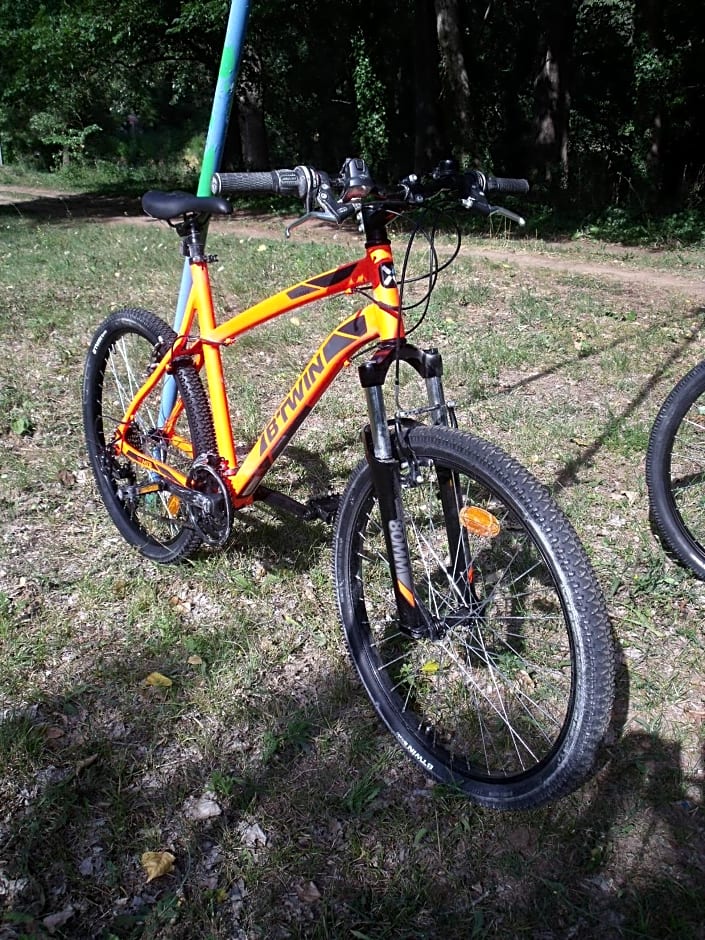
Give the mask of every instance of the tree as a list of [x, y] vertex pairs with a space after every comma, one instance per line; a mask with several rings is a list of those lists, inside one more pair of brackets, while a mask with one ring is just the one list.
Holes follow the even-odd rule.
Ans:
[[434, 0], [414, 0], [413, 18], [414, 27], [414, 169], [419, 172], [428, 171], [450, 152], [438, 107], [441, 93], [438, 44], [428, 39], [434, 35], [436, 28], [436, 9]]
[[549, 0], [544, 6], [542, 20], [543, 26], [539, 39], [537, 74], [534, 81], [536, 124], [535, 142], [537, 161], [546, 183], [552, 183], [557, 174], [560, 188], [568, 187], [568, 159], [573, 45], [573, 36], [575, 23], [573, 3], [566, 0]]
[[[335, 171], [344, 157], [364, 150], [380, 180], [431, 167], [442, 157], [452, 156], [502, 175], [527, 175], [553, 198], [572, 199], [588, 210], [625, 202], [659, 207], [698, 206], [705, 188], [705, 124], [698, 119], [705, 87], [705, 38], [698, 6], [689, 0], [431, 0], [319, 0], [314, 9], [302, 0], [252, 0], [225, 160], [230, 169], [310, 163]], [[231, 0], [148, 0], [0, 0], [0, 124], [5, 154], [37, 154], [47, 162], [105, 156], [114, 161], [177, 159], [190, 135], [206, 131]], [[137, 115], [143, 134], [129, 134], [124, 125], [129, 114]]]
[[446, 86], [446, 108], [452, 116], [452, 123], [455, 129], [453, 140], [458, 157], [464, 162], [473, 152], [474, 137], [472, 120], [474, 116], [472, 112], [470, 82], [464, 54], [464, 36], [459, 7], [457, 0], [435, 0], [436, 26], [443, 78]]

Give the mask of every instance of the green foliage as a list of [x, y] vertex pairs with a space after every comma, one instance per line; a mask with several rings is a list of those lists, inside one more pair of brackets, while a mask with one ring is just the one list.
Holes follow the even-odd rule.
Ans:
[[60, 148], [53, 159], [57, 165], [59, 161], [65, 166], [75, 159], [82, 160], [85, 154], [86, 140], [90, 135], [100, 131], [101, 127], [96, 124], [91, 124], [86, 127], [78, 128], [69, 126], [59, 113], [54, 112], [42, 111], [32, 115], [29, 121], [29, 129], [33, 131], [40, 142], [49, 146], [56, 146]]
[[696, 245], [705, 243], [705, 214], [698, 210], [686, 210], [658, 218], [654, 217], [649, 218], [638, 212], [617, 207], [613, 207], [595, 216], [580, 228], [581, 233], [597, 239], [625, 244], [676, 247], [680, 245]]
[[384, 104], [384, 89], [366, 49], [363, 37], [359, 35], [355, 41], [356, 58], [353, 74], [358, 120], [357, 133], [360, 154], [373, 166], [382, 166], [386, 160], [388, 144], [386, 111]]
[[[434, 0], [383, 0], [373, 5], [354, 0], [320, 0], [313, 18], [303, 0], [255, 0], [251, 5], [237, 91], [254, 88], [258, 125], [266, 131], [262, 159], [271, 166], [310, 163], [335, 172], [344, 157], [359, 152], [367, 158], [380, 179], [393, 179], [412, 170], [419, 140], [453, 141], [472, 161], [498, 174], [525, 176], [551, 200], [597, 214], [613, 207], [648, 215], [700, 207], [705, 176], [705, 125], [697, 119], [705, 87], [705, 41], [697, 5], [683, 1], [644, 3], [629, 0], [500, 0], [482, 8], [473, 3], [457, 4], [457, 29], [473, 102], [472, 140], [459, 139], [457, 109], [448, 90], [420, 110], [419, 77], [432, 73], [447, 77], [454, 63], [438, 59], [437, 37], [419, 30], [418, 22], [435, 23]], [[42, 167], [110, 160], [132, 167], [199, 163], [199, 145], [188, 141], [206, 130], [229, 7], [227, 0], [178, 5], [172, 0], [25, 0], [0, 0], [0, 140], [5, 161], [31, 161]], [[568, 126], [567, 153], [545, 152], [536, 144], [539, 120]], [[245, 108], [237, 99], [224, 161], [228, 168], [240, 169]], [[559, 63], [550, 96], [538, 94], [548, 60]], [[547, 99], [554, 113], [540, 113]]]

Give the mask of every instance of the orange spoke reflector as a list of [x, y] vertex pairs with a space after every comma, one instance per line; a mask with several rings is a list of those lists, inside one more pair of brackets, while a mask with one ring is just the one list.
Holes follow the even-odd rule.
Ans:
[[170, 515], [174, 516], [178, 515], [179, 510], [181, 501], [179, 497], [175, 495], [171, 495], [168, 500], [167, 504], [167, 508]]
[[500, 524], [496, 517], [488, 511], [481, 507], [475, 506], [470, 506], [461, 508], [459, 515], [460, 522], [467, 531], [474, 535], [482, 537], [493, 537], [499, 534], [500, 530]]

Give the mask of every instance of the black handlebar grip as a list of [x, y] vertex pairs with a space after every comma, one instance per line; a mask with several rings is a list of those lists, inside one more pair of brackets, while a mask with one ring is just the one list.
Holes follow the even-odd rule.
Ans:
[[269, 171], [230, 173], [215, 173], [212, 178], [211, 189], [214, 195], [237, 193], [265, 192], [286, 195], [295, 195], [303, 197], [306, 193], [306, 180], [301, 168], [295, 169], [282, 169]]
[[529, 192], [529, 182], [525, 179], [506, 178], [487, 176], [485, 193], [496, 192], [510, 194], [525, 194]]
[[273, 173], [267, 172], [235, 173], [215, 173], [212, 178], [211, 185], [211, 190], [214, 195], [233, 193], [264, 192], [277, 192], [277, 180]]

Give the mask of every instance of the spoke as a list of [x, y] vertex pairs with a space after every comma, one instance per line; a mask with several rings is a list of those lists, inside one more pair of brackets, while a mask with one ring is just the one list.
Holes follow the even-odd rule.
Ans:
[[[531, 756], [534, 761], [538, 761], [538, 757], [532, 750], [529, 744], [515, 730], [506, 713], [504, 706], [504, 700], [497, 684], [493, 669], [490, 669], [491, 680], [502, 707], [498, 707], [486, 693], [480, 688], [458, 656], [448, 649], [449, 656], [461, 673], [465, 675], [472, 685], [489, 707], [492, 712], [499, 718], [507, 729], [513, 742], [520, 742], [523, 746], [525, 751]], [[526, 767], [523, 757], [519, 749], [515, 745], [515, 751], [523, 769]]]
[[[540, 552], [510, 509], [469, 478], [459, 480], [457, 489], [466, 505], [484, 507], [500, 520], [500, 533], [488, 539], [460, 530], [451, 549], [444, 513], [435, 483], [405, 488], [403, 494], [410, 556], [418, 592], [437, 625], [439, 640], [413, 640], [398, 629], [385, 542], [379, 520], [372, 513], [364, 519], [357, 555], [361, 587], [370, 627], [369, 650], [374, 652], [387, 695], [396, 696], [399, 713], [408, 715], [410, 729], [464, 765], [482, 767], [485, 774], [504, 777], [523, 772], [540, 762], [556, 744], [571, 697], [571, 652], [566, 646], [565, 615], [557, 588]], [[472, 601], [462, 578], [472, 585]]]

